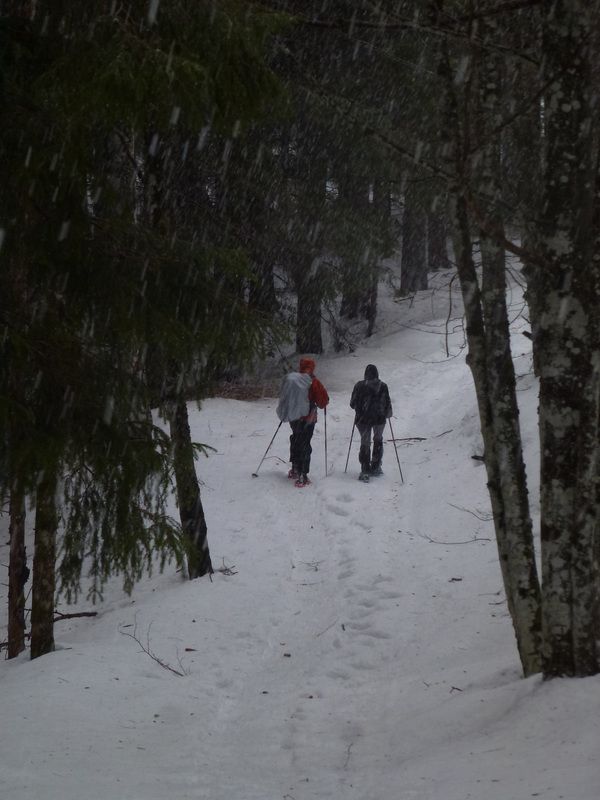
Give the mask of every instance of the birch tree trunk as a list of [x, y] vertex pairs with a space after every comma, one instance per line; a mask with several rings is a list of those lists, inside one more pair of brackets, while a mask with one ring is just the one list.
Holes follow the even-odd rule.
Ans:
[[[509, 329], [505, 297], [504, 254], [488, 240], [482, 242], [484, 254], [483, 272], [485, 277], [481, 288], [473, 258], [468, 211], [464, 191], [464, 142], [461, 138], [465, 128], [459, 116], [453, 76], [445, 45], [443, 43], [439, 66], [445, 88], [444, 116], [441, 129], [454, 134], [454, 140], [448, 141], [447, 153], [452, 153], [447, 167], [455, 172], [456, 179], [449, 192], [449, 213], [453, 228], [454, 251], [465, 309], [468, 349], [467, 362], [472, 372], [478, 405], [488, 483], [503, 580], [524, 674], [530, 675], [540, 671], [540, 590], [535, 564], [533, 541], [518, 420], [514, 372], [510, 351]], [[481, 180], [489, 179], [496, 156], [491, 146], [482, 152]], [[482, 76], [481, 85], [494, 80], [494, 75]]]
[[[502, 576], [524, 675], [529, 676], [541, 670], [540, 590], [535, 563], [531, 521], [528, 512], [527, 492], [518, 427], [518, 415], [510, 385], [514, 380], [501, 371], [503, 366], [512, 374], [512, 362], [508, 366], [498, 331], [490, 330], [484, 321], [483, 308], [489, 308], [496, 293], [488, 288], [481, 292], [472, 256], [466, 204], [458, 191], [450, 194], [450, 213], [453, 220], [455, 255], [465, 310], [469, 351], [467, 361], [472, 373], [477, 399], [484, 450], [484, 459]], [[494, 340], [495, 357], [490, 358], [490, 338]]]
[[532, 270], [532, 289], [540, 304], [539, 327], [534, 340], [540, 376], [541, 523], [543, 598], [544, 673], [547, 677], [595, 675], [600, 668], [596, 630], [598, 596], [596, 483], [598, 471], [598, 363], [600, 351], [598, 300], [600, 295], [599, 260], [593, 229], [595, 185], [597, 170], [598, 97], [594, 84], [594, 66], [598, 58], [598, 12], [584, 2], [557, 0], [548, 12], [544, 23], [544, 73], [541, 80], [550, 87], [545, 100], [545, 129], [547, 145], [543, 216], [538, 246], [544, 260]]
[[[522, 446], [514, 367], [511, 353], [510, 330], [506, 296], [506, 267], [504, 247], [500, 243], [505, 239], [503, 218], [498, 211], [502, 201], [501, 141], [499, 137], [490, 137], [486, 132], [501, 127], [502, 115], [499, 103], [502, 94], [503, 62], [496, 51], [484, 51], [478, 46], [473, 46], [476, 97], [475, 137], [479, 142], [475, 181], [482, 199], [482, 212], [486, 220], [486, 226], [497, 233], [493, 238], [485, 232], [480, 233], [482, 268], [482, 308], [485, 325], [485, 338], [487, 390], [492, 411], [492, 426], [497, 464], [498, 489], [501, 499], [505, 538], [497, 537], [501, 565], [510, 613], [513, 618], [518, 616], [529, 635], [519, 639], [519, 650], [525, 674], [533, 674], [541, 669], [541, 592], [537, 572], [525, 466]], [[485, 21], [479, 24], [479, 41], [491, 38], [492, 31]]]

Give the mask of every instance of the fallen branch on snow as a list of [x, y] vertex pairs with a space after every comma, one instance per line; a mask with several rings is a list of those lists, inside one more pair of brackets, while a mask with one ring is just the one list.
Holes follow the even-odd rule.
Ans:
[[[160, 666], [178, 676], [183, 677], [188, 673], [176, 670], [153, 653], [150, 648], [150, 630], [151, 624], [148, 628], [146, 639], [146, 644], [144, 645], [140, 639], [137, 632], [137, 618], [135, 620], [133, 633], [127, 632], [120, 629], [119, 632], [124, 636], [128, 636], [138, 643], [144, 653], [145, 653]], [[180, 666], [182, 666], [180, 660], [179, 662]]]
[[491, 541], [491, 539], [482, 537], [475, 537], [469, 540], [456, 542], [440, 541], [434, 539], [424, 534], [417, 534], [422, 538], [431, 543], [443, 545], [461, 545], [478, 542], [485, 541]]
[[447, 503], [452, 507], [460, 511], [471, 514], [481, 521], [488, 522], [493, 521], [493, 514], [490, 512], [476, 512], [466, 508], [458, 506], [452, 503]]

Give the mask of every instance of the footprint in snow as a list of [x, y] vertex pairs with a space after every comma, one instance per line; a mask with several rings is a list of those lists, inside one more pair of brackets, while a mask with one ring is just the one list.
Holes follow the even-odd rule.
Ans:
[[328, 506], [328, 511], [338, 516], [343, 516], [341, 517], [349, 516], [350, 512], [340, 507], [330, 506]]

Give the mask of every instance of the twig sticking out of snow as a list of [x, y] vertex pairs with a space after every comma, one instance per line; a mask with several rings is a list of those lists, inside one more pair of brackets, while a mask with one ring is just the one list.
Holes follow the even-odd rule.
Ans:
[[151, 624], [148, 628], [146, 639], [146, 644], [143, 644], [138, 634], [137, 617], [135, 620], [133, 633], [128, 632], [121, 629], [119, 632], [123, 635], [134, 639], [145, 653], [160, 666], [178, 676], [185, 677], [185, 672], [176, 670], [153, 653], [150, 648], [150, 632]]

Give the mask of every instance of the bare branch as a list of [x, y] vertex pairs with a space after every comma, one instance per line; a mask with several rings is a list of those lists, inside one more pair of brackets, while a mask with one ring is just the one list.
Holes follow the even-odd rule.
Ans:
[[482, 537], [478, 537], [476, 536], [471, 539], [464, 541], [452, 542], [435, 540], [431, 537], [424, 534], [417, 534], [422, 538], [429, 542], [434, 544], [445, 545], [462, 545], [479, 542], [486, 541], [491, 541], [491, 539]]
[[150, 648], [150, 630], [151, 624], [148, 628], [146, 639], [146, 644], [142, 643], [137, 632], [137, 616], [136, 614], [133, 633], [127, 632], [121, 629], [118, 631], [124, 636], [128, 636], [138, 643], [144, 653], [145, 653], [160, 666], [164, 669], [169, 671], [178, 676], [185, 677], [185, 672], [176, 670], [153, 653]]
[[448, 503], [451, 507], [455, 508], [460, 511], [471, 514], [481, 521], [488, 522], [493, 520], [493, 515], [489, 512], [476, 512], [469, 509], [457, 506], [452, 503]]

